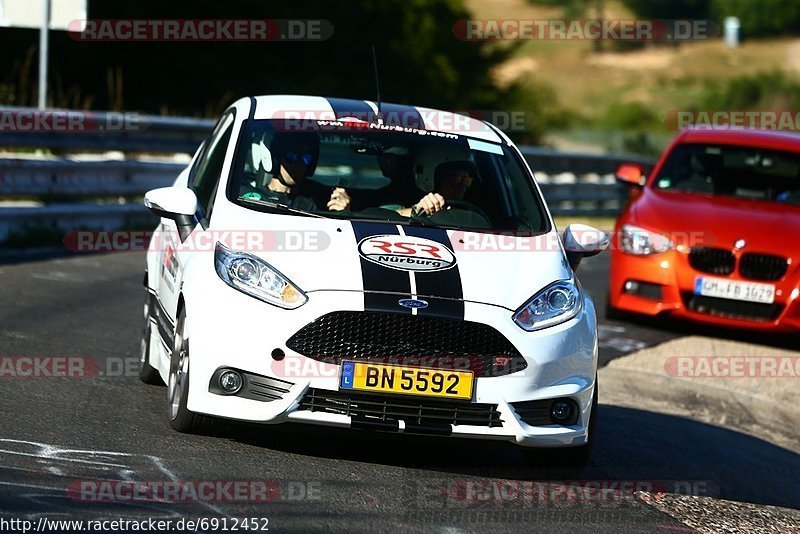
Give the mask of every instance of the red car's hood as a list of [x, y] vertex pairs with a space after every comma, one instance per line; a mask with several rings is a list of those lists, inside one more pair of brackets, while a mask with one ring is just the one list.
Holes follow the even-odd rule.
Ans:
[[669, 191], [658, 191], [647, 188], [635, 203], [631, 223], [665, 234], [672, 234], [673, 241], [686, 239], [691, 245], [713, 246], [730, 249], [738, 239], [745, 239], [747, 251], [773, 252], [789, 256], [800, 256], [800, 246], [797, 238], [800, 234], [800, 206], [796, 205], [748, 200], [729, 197], [696, 195]]

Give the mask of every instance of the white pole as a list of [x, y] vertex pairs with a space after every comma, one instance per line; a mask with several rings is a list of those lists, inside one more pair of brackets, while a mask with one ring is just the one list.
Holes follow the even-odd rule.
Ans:
[[45, 109], [47, 100], [47, 94], [48, 82], [47, 78], [48, 70], [48, 56], [50, 12], [50, 0], [42, 0], [42, 24], [40, 34], [39, 59], [39, 80], [38, 103], [39, 109]]

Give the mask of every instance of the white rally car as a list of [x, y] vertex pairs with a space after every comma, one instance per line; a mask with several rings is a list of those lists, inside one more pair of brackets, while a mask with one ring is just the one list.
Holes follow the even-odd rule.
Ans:
[[265, 96], [238, 100], [225, 113], [173, 186], [148, 192], [144, 203], [162, 219], [147, 251], [145, 317], [140, 376], [147, 383], [167, 383], [170, 424], [179, 431], [191, 431], [215, 417], [262, 423], [297, 422], [337, 427], [509, 441], [527, 447], [563, 448], [569, 461], [586, 461], [596, 419], [597, 326], [594, 305], [573, 272], [582, 258], [602, 251], [608, 243], [604, 233], [574, 224], [559, 236], [529, 167], [514, 144], [493, 125], [469, 117], [417, 107], [310, 96]]

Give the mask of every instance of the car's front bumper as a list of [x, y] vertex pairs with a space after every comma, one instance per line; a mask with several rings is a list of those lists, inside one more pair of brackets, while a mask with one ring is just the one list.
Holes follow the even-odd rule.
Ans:
[[[187, 334], [190, 344], [190, 385], [187, 408], [192, 412], [224, 418], [272, 424], [291, 421], [341, 427], [359, 427], [349, 415], [304, 409], [300, 403], [311, 389], [335, 392], [339, 389], [339, 365], [322, 363], [294, 352], [286, 346], [286, 340], [299, 329], [327, 313], [344, 310], [363, 311], [364, 299], [360, 292], [322, 291], [310, 293], [308, 303], [298, 309], [289, 311], [274, 307], [231, 289], [219, 280], [209, 279], [199, 292], [186, 294]], [[511, 320], [512, 313], [503, 307], [465, 302], [465, 320], [489, 324], [511, 341], [527, 361], [525, 370], [502, 376], [477, 377], [471, 403], [495, 405], [503, 424], [492, 426], [452, 424], [447, 434], [456, 437], [506, 440], [529, 446], [551, 447], [580, 445], [586, 442], [597, 368], [597, 343], [595, 310], [588, 296], [579, 315], [565, 323], [535, 332], [525, 332]], [[210, 391], [210, 383], [215, 372], [224, 366], [287, 382], [287, 391], [268, 401], [219, 394]], [[532, 426], [522, 421], [513, 408], [514, 403], [565, 397], [575, 400], [580, 415], [575, 425], [563, 426], [551, 424]], [[274, 349], [282, 350], [286, 357], [279, 361], [271, 357]], [[401, 422], [399, 431], [419, 431]], [[399, 395], [382, 395], [390, 402]], [[414, 397], [419, 402], [425, 403], [424, 398]]]
[[[734, 275], [720, 276], [696, 271], [689, 265], [688, 252], [671, 251], [647, 256], [635, 256], [615, 249], [611, 254], [611, 262], [609, 286], [609, 303], [612, 308], [644, 315], [654, 316], [662, 314], [675, 318], [730, 328], [789, 333], [800, 331], [800, 298], [798, 298], [797, 282], [790, 274], [780, 281], [759, 283], [774, 283], [776, 287], [775, 303], [780, 311], [776, 316], [768, 319], [759, 317], [750, 318], [725, 316], [714, 313], [692, 311], [687, 304], [687, 300], [693, 293], [696, 278], [702, 276], [754, 282]], [[638, 294], [625, 289], [628, 281], [650, 284], [659, 288], [660, 294]]]

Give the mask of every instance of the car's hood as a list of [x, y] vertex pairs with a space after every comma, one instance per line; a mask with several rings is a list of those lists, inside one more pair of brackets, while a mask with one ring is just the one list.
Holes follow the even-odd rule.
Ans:
[[787, 251], [789, 247], [795, 247], [793, 236], [800, 235], [800, 206], [716, 196], [715, 197], [663, 191], [649, 189], [635, 202], [632, 223], [670, 235], [674, 241], [683, 240], [695, 245], [731, 248], [737, 240], [745, 239], [747, 251]]
[[[243, 248], [264, 259], [306, 292], [326, 290], [388, 292], [408, 296], [446, 298], [497, 305], [514, 311], [539, 290], [555, 280], [569, 278], [571, 274], [555, 231], [541, 236], [515, 237], [377, 222], [339, 220], [259, 213], [249, 210], [237, 210], [226, 213], [226, 229], [245, 229], [263, 236], [264, 247], [252, 246]], [[223, 229], [211, 227], [212, 232], [224, 235]]]

